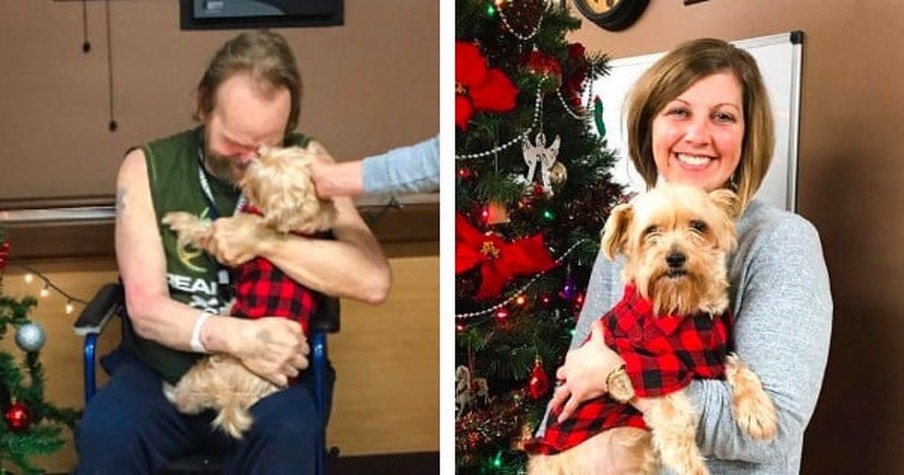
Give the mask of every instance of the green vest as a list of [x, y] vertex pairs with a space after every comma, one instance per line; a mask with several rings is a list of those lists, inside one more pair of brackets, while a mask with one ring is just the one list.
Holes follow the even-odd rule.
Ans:
[[[145, 155], [152, 201], [155, 209], [157, 228], [162, 240], [166, 259], [167, 279], [170, 295], [174, 299], [198, 309], [223, 314], [227, 303], [217, 278], [220, 266], [212, 256], [192, 246], [179, 247], [175, 233], [159, 221], [170, 211], [186, 211], [203, 218], [212, 216], [199, 178], [200, 152], [203, 146], [203, 126], [145, 144], [142, 148]], [[174, 383], [193, 365], [200, 355], [194, 353], [175, 350], [139, 336], [126, 318], [124, 330], [124, 342], [142, 359], [158, 371], [165, 380]], [[227, 217], [234, 213], [240, 194], [235, 187], [205, 172], [220, 217]], [[302, 135], [293, 133], [286, 137], [285, 145], [307, 146], [309, 139]]]

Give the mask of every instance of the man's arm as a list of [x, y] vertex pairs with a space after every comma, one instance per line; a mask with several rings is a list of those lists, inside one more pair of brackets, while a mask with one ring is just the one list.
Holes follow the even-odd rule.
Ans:
[[268, 259], [294, 279], [325, 294], [354, 299], [371, 304], [380, 304], [386, 299], [391, 283], [390, 267], [375, 237], [364, 222], [350, 198], [334, 198], [338, 210], [336, 222], [332, 230], [336, 240], [312, 239], [292, 235], [288, 238], [261, 240], [260, 255]]
[[[166, 280], [166, 264], [162, 241], [157, 230], [156, 216], [151, 198], [147, 168], [143, 151], [137, 148], [126, 155], [118, 174], [115, 235], [117, 261], [124, 288], [129, 315], [137, 334], [171, 348], [189, 351], [192, 332], [200, 311], [170, 298]], [[253, 321], [224, 317], [210, 317], [201, 329], [201, 341], [208, 351], [230, 353], [238, 357], [257, 373], [278, 384], [284, 384], [287, 376], [295, 376], [298, 368], [307, 367], [306, 356], [308, 349], [298, 324], [287, 319], [270, 318]], [[270, 355], [266, 361], [255, 355]]]

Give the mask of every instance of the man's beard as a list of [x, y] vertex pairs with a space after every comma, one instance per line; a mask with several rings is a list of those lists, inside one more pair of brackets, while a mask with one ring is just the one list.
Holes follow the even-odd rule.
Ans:
[[238, 165], [239, 161], [236, 157], [226, 157], [208, 149], [205, 154], [205, 164], [207, 169], [211, 174], [219, 179], [231, 184], [236, 185], [244, 169]]

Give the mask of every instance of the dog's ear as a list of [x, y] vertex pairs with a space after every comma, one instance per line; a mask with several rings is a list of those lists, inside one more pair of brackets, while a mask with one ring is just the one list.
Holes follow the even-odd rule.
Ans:
[[739, 198], [736, 193], [728, 189], [718, 189], [709, 193], [710, 199], [725, 212], [728, 217], [732, 220], [737, 219], [741, 213], [741, 203]]
[[612, 209], [604, 227], [601, 245], [601, 251], [610, 261], [615, 259], [615, 256], [618, 252], [623, 250], [627, 242], [627, 231], [634, 213], [632, 204], [620, 204]]

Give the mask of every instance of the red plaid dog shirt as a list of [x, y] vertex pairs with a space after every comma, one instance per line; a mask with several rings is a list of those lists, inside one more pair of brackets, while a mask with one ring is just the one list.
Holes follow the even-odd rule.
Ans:
[[[308, 321], [310, 316], [316, 309], [316, 301], [313, 291], [292, 279], [266, 258], [257, 257], [236, 268], [233, 275], [235, 298], [231, 311], [232, 315], [254, 319], [269, 316], [277, 316], [289, 318], [299, 322], [305, 334], [308, 335]], [[241, 211], [258, 214], [254, 208], [246, 206]]]
[[[605, 343], [625, 360], [626, 372], [638, 397], [655, 397], [675, 392], [689, 385], [692, 379], [715, 379], [724, 377], [724, 362], [729, 348], [728, 333], [734, 321], [729, 311], [718, 317], [702, 314], [681, 318], [673, 316], [654, 317], [651, 302], [642, 298], [634, 285], [627, 285], [622, 299], [602, 319], [605, 330]], [[552, 454], [562, 452], [608, 429], [627, 426], [646, 429], [642, 414], [629, 404], [622, 404], [605, 395], [582, 403], [570, 418], [560, 423], [556, 422], [560, 409], [549, 413], [545, 435], [527, 442], [524, 449], [531, 453]]]

